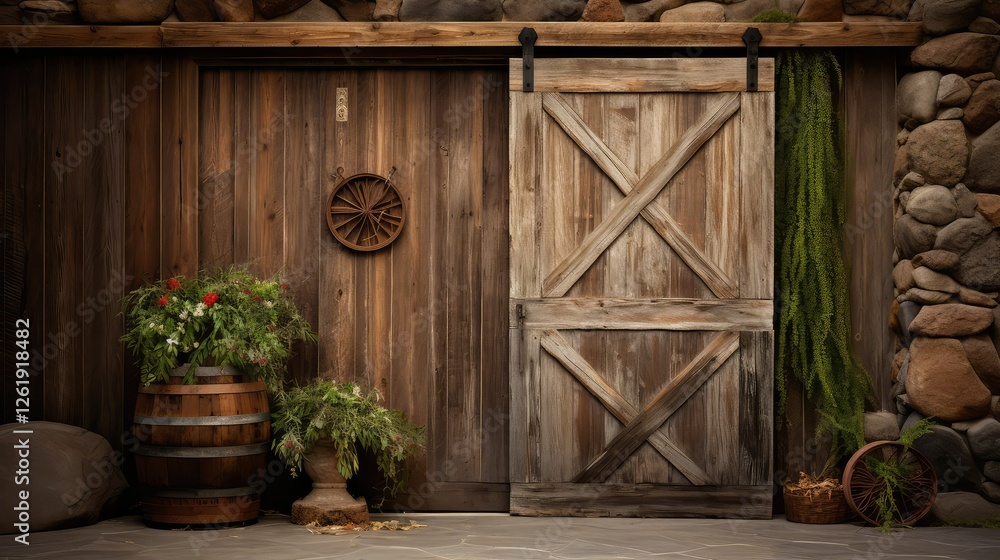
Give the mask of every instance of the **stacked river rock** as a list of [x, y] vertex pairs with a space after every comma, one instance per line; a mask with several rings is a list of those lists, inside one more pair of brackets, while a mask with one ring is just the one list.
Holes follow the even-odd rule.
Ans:
[[1000, 283], [1000, 145], [1000, 88], [998, 60], [1000, 3], [993, 0], [919, 0], [910, 11], [911, 19], [923, 17], [927, 41], [911, 53], [912, 71], [900, 80], [897, 93], [900, 130], [895, 165], [896, 201], [894, 282], [897, 294], [890, 319], [902, 343], [893, 365], [894, 388], [901, 427], [905, 427], [928, 415], [939, 423], [915, 444], [935, 464], [943, 492], [934, 513], [947, 521], [1000, 516], [1000, 377], [1000, 308], [996, 307]]

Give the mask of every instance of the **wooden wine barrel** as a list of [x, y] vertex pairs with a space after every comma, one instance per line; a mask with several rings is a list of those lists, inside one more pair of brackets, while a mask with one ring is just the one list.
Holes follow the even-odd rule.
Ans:
[[231, 526], [253, 524], [258, 518], [262, 480], [270, 443], [270, 415], [264, 382], [249, 382], [232, 367], [203, 367], [196, 370], [198, 384], [186, 385], [181, 382], [188, 369], [183, 366], [172, 372], [169, 384], [153, 384], [139, 389], [133, 429], [136, 462], [144, 521], [152, 525]]

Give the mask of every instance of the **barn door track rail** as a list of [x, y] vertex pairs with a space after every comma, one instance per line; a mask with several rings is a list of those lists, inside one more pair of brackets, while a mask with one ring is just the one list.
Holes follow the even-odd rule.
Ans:
[[[518, 40], [522, 48], [523, 67], [522, 92], [534, 92], [534, 50], [539, 36], [533, 27], [524, 27], [518, 35]], [[763, 37], [758, 27], [748, 27], [741, 38], [747, 49], [747, 92], [758, 92], [758, 67], [759, 47]]]

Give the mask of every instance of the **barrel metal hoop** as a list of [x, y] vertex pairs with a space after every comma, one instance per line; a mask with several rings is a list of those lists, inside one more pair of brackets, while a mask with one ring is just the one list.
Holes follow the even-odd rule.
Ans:
[[258, 492], [251, 487], [238, 487], [236, 488], [208, 489], [198, 488], [173, 488], [167, 489], [145, 488], [142, 493], [150, 497], [169, 498], [226, 498], [256, 495]]
[[134, 423], [143, 425], [166, 426], [213, 426], [250, 424], [269, 421], [271, 413], [265, 413], [219, 416], [166, 417], [142, 416], [138, 415], [134, 417]]
[[232, 457], [252, 455], [267, 452], [270, 446], [267, 442], [253, 444], [233, 446], [203, 447], [170, 447], [139, 444], [134, 452], [138, 455], [153, 457], [180, 458], [205, 458]]

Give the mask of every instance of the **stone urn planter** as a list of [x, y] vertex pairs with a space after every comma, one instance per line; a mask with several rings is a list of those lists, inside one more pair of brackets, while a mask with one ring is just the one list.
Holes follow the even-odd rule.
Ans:
[[304, 469], [312, 480], [312, 491], [304, 498], [293, 503], [290, 517], [293, 523], [304, 525], [314, 522], [321, 526], [354, 524], [365, 523], [369, 521], [368, 507], [364, 498], [354, 498], [346, 491], [346, 481], [337, 469], [338, 455], [335, 447], [332, 442], [320, 441], [315, 443], [304, 464]]

